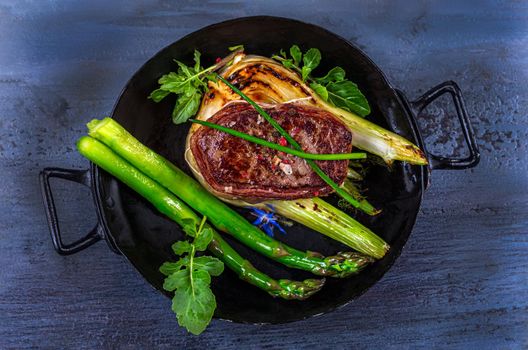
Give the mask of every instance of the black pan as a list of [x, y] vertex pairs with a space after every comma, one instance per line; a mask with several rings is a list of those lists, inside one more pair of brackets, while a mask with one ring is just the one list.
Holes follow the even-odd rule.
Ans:
[[[391, 171], [382, 166], [372, 168], [368, 175], [368, 197], [384, 212], [376, 217], [356, 215], [359, 220], [391, 244], [391, 249], [383, 259], [373, 264], [357, 276], [346, 279], [328, 279], [324, 288], [317, 294], [305, 301], [287, 301], [272, 298], [262, 291], [240, 280], [230, 270], [214, 280], [213, 287], [218, 306], [214, 317], [245, 323], [280, 323], [298, 320], [330, 311], [349, 302], [363, 293], [384, 275], [398, 257], [412, 230], [432, 169], [461, 169], [475, 166], [479, 160], [479, 155], [460, 91], [454, 82], [449, 81], [439, 85], [414, 102], [409, 102], [402, 93], [391, 86], [379, 68], [358, 48], [344, 39], [320, 27], [290, 19], [258, 16], [232, 20], [209, 26], [188, 35], [163, 49], [141, 67], [126, 85], [111, 115], [142, 142], [190, 173], [183, 157], [184, 144], [188, 126], [176, 126], [171, 123], [170, 112], [175, 100], [168, 99], [158, 105], [146, 98], [157, 85], [157, 79], [163, 74], [175, 69], [174, 58], [191, 63], [194, 48], [202, 52], [203, 62], [212, 63], [216, 57], [224, 56], [228, 46], [244, 44], [248, 52], [268, 56], [294, 44], [306, 49], [312, 47], [319, 48], [323, 55], [322, 72], [336, 65], [343, 67], [351, 80], [357, 83], [368, 99], [372, 108], [370, 120], [407, 138], [426, 151], [415, 118], [423, 108], [444, 93], [450, 94], [455, 105], [470, 156], [464, 159], [454, 159], [428, 154], [430, 166], [417, 166], [396, 162]], [[158, 213], [151, 205], [92, 163], [89, 170], [72, 170], [48, 168], [41, 172], [41, 182], [53, 243], [58, 253], [66, 255], [75, 253], [100, 240], [105, 240], [114, 252], [123, 254], [146, 280], [163, 293], [162, 285], [163, 277], [157, 269], [165, 261], [175, 259], [170, 250], [171, 243], [184, 237], [177, 225]], [[49, 177], [57, 177], [83, 184], [91, 188], [99, 220], [97, 226], [83, 238], [69, 245], [62, 242], [49, 181]], [[344, 246], [300, 225], [288, 229], [288, 235], [278, 237], [294, 248], [315, 250], [327, 254], [345, 250]], [[285, 268], [255, 253], [244, 246], [224, 235], [229, 242], [258, 268], [277, 278], [302, 279], [308, 277], [308, 273]]]

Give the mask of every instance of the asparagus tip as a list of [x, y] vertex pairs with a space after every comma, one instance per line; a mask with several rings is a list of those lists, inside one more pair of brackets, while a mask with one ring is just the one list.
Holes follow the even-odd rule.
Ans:
[[334, 277], [342, 278], [347, 277], [351, 275], [356, 274], [362, 270], [371, 263], [375, 261], [375, 259], [369, 256], [360, 253], [354, 252], [339, 252], [338, 254], [325, 258], [325, 262], [329, 265], [328, 274]]
[[302, 300], [306, 299], [311, 296], [317, 292], [322, 288], [325, 283], [325, 278], [321, 279], [307, 279], [303, 281], [293, 281], [286, 279], [281, 279], [277, 281], [280, 287], [276, 289], [269, 291], [269, 294], [275, 297], [280, 297], [287, 300]]

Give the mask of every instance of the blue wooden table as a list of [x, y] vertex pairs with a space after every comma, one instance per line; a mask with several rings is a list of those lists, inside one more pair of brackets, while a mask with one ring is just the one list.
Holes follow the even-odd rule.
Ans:
[[[526, 2], [514, 1], [298, 1], [75, 1], [0, 1], [0, 348], [82, 348], [171, 349], [212, 348], [426, 348], [500, 349], [528, 347], [528, 13]], [[122, 257], [112, 254], [104, 243], [70, 257], [59, 256], [52, 249], [37, 180], [39, 169], [48, 166], [86, 168], [87, 162], [73, 150], [75, 141], [85, 130], [84, 124], [92, 118], [107, 115], [125, 82], [143, 62], [169, 43], [201, 27], [230, 18], [261, 14], [292, 17], [320, 25], [360, 45], [386, 73], [392, 84], [414, 98], [437, 83], [452, 78], [462, 87], [482, 152], [481, 165], [469, 171], [435, 171], [415, 228], [399, 260], [383, 279], [358, 300], [330, 314], [286, 325], [251, 326], [216, 321], [199, 337], [190, 336], [177, 325], [168, 300], [151, 288]], [[56, 182], [58, 205], [67, 239], [72, 239], [91, 228], [96, 219], [87, 188]], [[461, 154], [456, 124], [445, 121], [450, 112], [441, 103], [426, 112], [419, 123], [428, 131], [427, 143], [438, 153]], [[441, 125], [451, 125], [454, 131], [439, 130]]]

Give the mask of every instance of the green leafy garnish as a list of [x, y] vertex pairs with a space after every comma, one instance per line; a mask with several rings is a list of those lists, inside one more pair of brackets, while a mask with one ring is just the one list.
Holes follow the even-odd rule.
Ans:
[[370, 112], [370, 108], [364, 96], [360, 91], [356, 84], [347, 80], [329, 83], [326, 87], [329, 99], [335, 106], [355, 113], [361, 116], [367, 116]]
[[[287, 68], [297, 71], [304, 82], [308, 83], [311, 88], [325, 101], [335, 106], [357, 114], [363, 117], [370, 113], [370, 107], [365, 97], [354, 82], [346, 80], [344, 70], [340, 67], [334, 67], [323, 77], [313, 77], [312, 73], [319, 65], [321, 61], [321, 52], [315, 48], [311, 48], [303, 54], [299, 46], [293, 44], [288, 53], [281, 49], [279, 54], [271, 57], [278, 60]], [[158, 103], [171, 93], [178, 95], [172, 114], [172, 119], [175, 124], [183, 123], [196, 114], [200, 106], [202, 96], [207, 90], [209, 80], [216, 81], [214, 72], [222, 63], [218, 63], [207, 68], [202, 68], [200, 61], [200, 51], [194, 50], [194, 66], [188, 66], [179, 61], [175, 60], [178, 66], [177, 72], [171, 72], [163, 76], [158, 80], [159, 88], [151, 92], [149, 98]], [[243, 45], [229, 46], [229, 50], [235, 52], [245, 50]]]
[[302, 57], [302, 53], [300, 49], [297, 45], [293, 45], [290, 49], [290, 55], [292, 56], [294, 65], [299, 66]]
[[320, 84], [326, 85], [332, 82], [339, 82], [345, 80], [345, 77], [346, 73], [343, 68], [339, 67], [333, 67], [324, 77], [318, 78], [313, 78], [314, 81]]
[[319, 64], [321, 60], [321, 54], [319, 50], [315, 48], [311, 48], [304, 54], [303, 59], [303, 64], [304, 64], [301, 70], [303, 81], [305, 81], [310, 74]]
[[303, 81], [309, 83], [310, 87], [325, 101], [330, 103], [335, 106], [357, 114], [363, 117], [370, 113], [370, 107], [367, 100], [355, 83], [350, 81], [345, 78], [346, 73], [342, 67], [333, 67], [324, 77], [312, 77], [312, 71], [319, 66], [321, 59], [321, 54], [319, 50], [315, 48], [310, 48], [307, 52], [303, 54], [297, 45], [293, 45], [289, 51], [291, 57], [288, 56], [284, 50], [280, 50], [280, 55], [273, 55], [272, 58], [282, 63], [286, 68], [294, 70], [299, 73]]
[[184, 225], [185, 232], [194, 239], [192, 243], [187, 241], [178, 241], [172, 245], [172, 250], [176, 255], [181, 256], [177, 262], [166, 262], [159, 268], [160, 272], [166, 276], [163, 287], [167, 291], [174, 292], [172, 303], [172, 309], [177, 317], [179, 325], [184, 327], [190, 332], [196, 335], [202, 333], [210, 322], [216, 308], [216, 299], [210, 288], [211, 276], [218, 276], [223, 272], [224, 264], [217, 258], [210, 256], [195, 256], [196, 252], [205, 250], [213, 238], [213, 230], [209, 227], [205, 227], [206, 217], [204, 216], [198, 226], [193, 219], [194, 226], [189, 222]]
[[152, 92], [149, 97], [155, 102], [159, 102], [171, 93], [175, 93], [178, 97], [172, 113], [172, 119], [175, 124], [179, 124], [183, 123], [189, 118], [197, 113], [200, 105], [202, 95], [207, 89], [207, 80], [214, 80], [214, 76], [210, 72], [216, 68], [216, 64], [205, 69], [200, 65], [200, 51], [194, 50], [194, 66], [188, 66], [179, 61], [175, 60], [178, 65], [178, 72], [171, 72], [161, 77], [158, 81], [160, 87]]
[[318, 83], [313, 82], [313, 83], [310, 84], [310, 86], [324, 101], [328, 101], [328, 91], [326, 87]]

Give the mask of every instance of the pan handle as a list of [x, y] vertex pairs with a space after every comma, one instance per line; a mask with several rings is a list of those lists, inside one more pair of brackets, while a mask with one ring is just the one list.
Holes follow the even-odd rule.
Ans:
[[476, 142], [475, 134], [471, 125], [462, 95], [461, 90], [455, 82], [451, 81], [446, 81], [432, 88], [415, 101], [411, 102], [411, 106], [416, 116], [431, 103], [444, 94], [448, 92], [451, 96], [456, 109], [457, 116], [459, 120], [469, 153], [469, 156], [465, 158], [452, 158], [429, 154], [431, 169], [464, 169], [474, 167], [479, 163], [480, 155]]
[[46, 168], [39, 173], [41, 191], [42, 194], [51, 236], [55, 250], [62, 255], [70, 255], [85, 249], [95, 243], [104, 238], [104, 234], [103, 229], [99, 223], [86, 235], [82, 238], [72, 243], [67, 244], [62, 241], [58, 218], [56, 209], [50, 184], [50, 178], [60, 178], [65, 180], [72, 181], [90, 187], [91, 177], [89, 170], [78, 170], [58, 168]]

